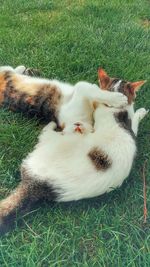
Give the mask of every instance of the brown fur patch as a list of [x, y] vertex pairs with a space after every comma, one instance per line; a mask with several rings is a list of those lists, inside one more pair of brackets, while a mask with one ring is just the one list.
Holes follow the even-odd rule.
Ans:
[[31, 77], [31, 83], [26, 81], [26, 77], [9, 72], [5, 72], [4, 79], [5, 83], [6, 82], [5, 86], [6, 86], [3, 97], [3, 106], [8, 108], [14, 111], [26, 113], [24, 114], [31, 116], [35, 116], [48, 122], [52, 120], [56, 120], [58, 110], [61, 99], [61, 95], [60, 91], [58, 87], [50, 83], [51, 84], [42, 84], [37, 81], [35, 82], [33, 81]]
[[128, 100], [129, 105], [130, 104], [134, 101], [135, 97], [134, 90], [132, 90], [132, 87], [130, 83], [128, 82], [122, 81], [121, 85], [119, 89], [119, 93], [120, 92], [127, 96]]
[[112, 163], [111, 158], [110, 160], [108, 156], [105, 152], [98, 148], [93, 148], [88, 154], [88, 156], [96, 169], [99, 171], [101, 170], [102, 171], [107, 170], [110, 166], [111, 168]]

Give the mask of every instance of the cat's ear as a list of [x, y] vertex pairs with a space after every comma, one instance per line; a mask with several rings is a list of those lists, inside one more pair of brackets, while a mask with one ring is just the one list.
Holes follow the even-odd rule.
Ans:
[[140, 87], [147, 81], [142, 80], [144, 81], [131, 82], [131, 86], [133, 91], [136, 92], [140, 89]]
[[110, 78], [108, 74], [106, 73], [104, 69], [100, 68], [98, 70], [98, 76], [100, 88], [104, 90], [107, 90], [108, 86], [110, 82]]

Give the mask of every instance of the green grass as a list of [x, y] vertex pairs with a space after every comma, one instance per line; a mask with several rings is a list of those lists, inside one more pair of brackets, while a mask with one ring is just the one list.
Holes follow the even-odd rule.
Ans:
[[[111, 75], [134, 81], [147, 78], [147, 83], [139, 93], [136, 103], [136, 108], [141, 107], [150, 108], [150, 4], [148, 0], [115, 0], [109, 1], [101, 0], [51, 0], [42, 1], [38, 0], [6, 0], [1, 2], [0, 9], [0, 64], [16, 66], [22, 64], [41, 69], [43, 76], [74, 82], [84, 79], [93, 82], [97, 82], [97, 66], [103, 66]], [[138, 139], [138, 153], [130, 177], [121, 188], [103, 197], [90, 200], [85, 200], [74, 203], [60, 204], [44, 204], [36, 210], [24, 217], [24, 228], [16, 227], [17, 229], [0, 240], [0, 266], [14, 267], [18, 266], [37, 267], [73, 267], [77, 266], [92, 267], [123, 267], [150, 267], [150, 221], [148, 217], [147, 225], [143, 225], [143, 199], [141, 171], [144, 161], [148, 159], [146, 171], [147, 185], [147, 205], [150, 210], [150, 163], [149, 159], [150, 151], [150, 116], [148, 115], [141, 124]], [[36, 142], [41, 127], [33, 120], [28, 120], [20, 114], [14, 114], [8, 111], [0, 110], [0, 198], [5, 197], [11, 189], [15, 187], [19, 180], [19, 168], [21, 161], [33, 147]]]

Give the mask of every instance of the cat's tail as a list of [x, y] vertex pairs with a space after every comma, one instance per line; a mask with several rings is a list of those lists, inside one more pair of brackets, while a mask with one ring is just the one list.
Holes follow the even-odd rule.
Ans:
[[22, 181], [17, 188], [5, 199], [0, 202], [0, 236], [4, 234], [9, 231], [15, 227], [15, 222], [18, 215], [20, 216], [20, 214], [23, 215], [25, 211], [29, 210], [29, 207], [32, 201], [30, 201], [30, 194], [29, 185], [25, 184]]
[[30, 211], [39, 200], [46, 199], [54, 201], [56, 200], [57, 196], [52, 187], [45, 182], [36, 181], [31, 179], [25, 174], [24, 170], [22, 170], [22, 180], [18, 186], [8, 197], [1, 201], [0, 202], [0, 236], [1, 236], [13, 229], [16, 225], [17, 218], [18, 219], [19, 219], [25, 214]]

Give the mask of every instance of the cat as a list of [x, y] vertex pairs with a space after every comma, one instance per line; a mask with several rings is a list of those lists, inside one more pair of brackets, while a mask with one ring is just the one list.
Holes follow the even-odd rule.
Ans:
[[[70, 100], [74, 101], [74, 94], [76, 87], [80, 87], [78, 83], [76, 86], [56, 80], [51, 80], [32, 77], [27, 76], [26, 74], [30, 74], [29, 70], [24, 67], [25, 66], [20, 66], [15, 69], [11, 67], [7, 66], [0, 68], [0, 106], [6, 107], [14, 111], [20, 111], [27, 115], [35, 116], [41, 119], [45, 120], [45, 122], [55, 121], [63, 127], [68, 121], [68, 114], [66, 114], [65, 110], [68, 110], [68, 104]], [[118, 106], [125, 104], [126, 100], [123, 95], [117, 92], [115, 94], [111, 94], [107, 89], [105, 92], [97, 88], [99, 95], [96, 92], [95, 97], [98, 96], [103, 103], [117, 107]], [[58, 122], [58, 116], [61, 107], [63, 115], [59, 117], [59, 123]], [[67, 121], [65, 121], [65, 114], [66, 116]], [[109, 86], [111, 89], [111, 81]], [[113, 78], [112, 81], [113, 84]], [[93, 91], [92, 94], [93, 97]]]
[[[94, 132], [90, 132], [85, 135], [72, 133], [63, 135], [59, 132], [55, 132], [56, 123], [52, 122], [43, 129], [38, 142], [34, 149], [23, 161], [21, 167], [21, 181], [19, 185], [13, 193], [5, 199], [0, 202], [0, 233], [2, 234], [8, 230], [10, 225], [14, 223], [16, 216], [16, 210], [20, 215], [29, 210], [31, 206], [39, 200], [44, 199], [58, 202], [75, 201], [81, 199], [94, 197], [110, 191], [117, 187], [121, 186], [125, 178], [129, 175], [136, 152], [136, 145], [135, 140], [138, 130], [139, 122], [144, 118], [148, 111], [143, 108], [139, 109], [134, 114], [133, 101], [135, 98], [135, 92], [142, 84], [137, 84], [132, 86], [126, 82], [124, 88], [120, 87], [121, 82], [117, 81], [114, 87], [111, 87], [111, 91], [121, 91], [128, 95], [128, 106], [119, 109], [98, 103], [93, 115], [94, 119]], [[101, 83], [107, 85], [111, 78], [101, 69], [99, 73]], [[108, 89], [103, 86], [104, 91]]]

